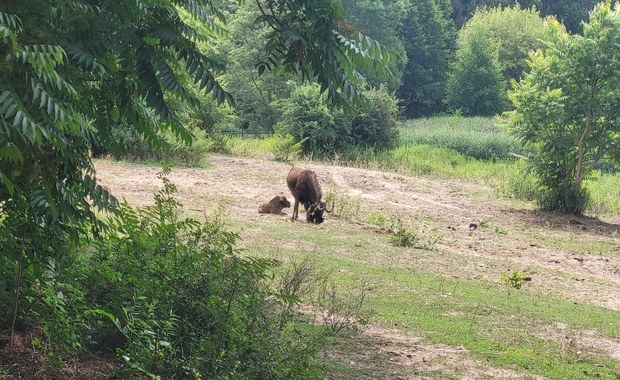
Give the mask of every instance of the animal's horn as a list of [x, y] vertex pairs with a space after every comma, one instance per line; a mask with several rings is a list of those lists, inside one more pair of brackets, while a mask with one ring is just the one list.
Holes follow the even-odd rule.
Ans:
[[327, 206], [326, 204], [325, 211], [329, 213], [331, 213], [332, 212], [335, 205], [335, 199], [332, 199], [332, 205], [331, 209], [328, 209]]
[[317, 204], [317, 208], [320, 210], [324, 210], [326, 206], [324, 203], [319, 201]]

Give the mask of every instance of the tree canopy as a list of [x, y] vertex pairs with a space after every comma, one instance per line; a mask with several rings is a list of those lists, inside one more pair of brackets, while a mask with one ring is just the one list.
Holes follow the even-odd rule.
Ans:
[[399, 90], [398, 94], [405, 108], [406, 115], [411, 116], [431, 115], [444, 110], [443, 102], [446, 77], [449, 63], [453, 58], [456, 34], [456, 29], [450, 17], [451, 6], [446, 0], [441, 2], [426, 0], [424, 1], [412, 1], [407, 11], [401, 34], [406, 49], [408, 61], [405, 67], [402, 85]]

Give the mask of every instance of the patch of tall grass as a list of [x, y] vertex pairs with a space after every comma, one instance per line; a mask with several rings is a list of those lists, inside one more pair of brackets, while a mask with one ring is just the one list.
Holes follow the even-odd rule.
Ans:
[[275, 135], [271, 135], [260, 137], [246, 137], [238, 136], [230, 137], [229, 141], [230, 143], [230, 151], [232, 155], [236, 156], [258, 158], [271, 159], [275, 158], [275, 153], [279, 139], [279, 136]]
[[491, 118], [477, 117], [467, 118], [456, 116], [444, 116], [429, 118], [415, 119], [405, 122], [401, 131], [401, 145], [427, 145], [451, 149], [469, 157], [484, 160], [495, 160], [509, 158], [512, 154], [523, 155], [527, 154], [527, 150], [521, 144], [518, 139], [510, 135], [499, 126], [498, 120]]
[[618, 174], [598, 173], [596, 175], [586, 181], [585, 185], [589, 192], [590, 198], [589, 196], [588, 212], [595, 215], [608, 214], [620, 214], [620, 177]]

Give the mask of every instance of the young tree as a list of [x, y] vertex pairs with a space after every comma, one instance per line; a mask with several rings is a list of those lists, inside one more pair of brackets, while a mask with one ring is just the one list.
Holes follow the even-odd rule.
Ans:
[[[477, 49], [481, 51], [487, 48], [482, 47], [478, 48], [473, 45], [480, 43], [492, 45], [497, 53], [485, 56], [490, 57], [495, 55], [501, 70], [501, 80], [502, 84], [501, 95], [498, 103], [492, 107], [497, 112], [508, 109], [510, 105], [506, 93], [506, 84], [514, 79], [518, 80], [527, 68], [526, 63], [528, 52], [545, 46], [545, 42], [555, 39], [564, 30], [555, 19], [542, 19], [535, 9], [521, 9], [517, 4], [511, 7], [499, 8], [488, 8], [478, 9], [474, 15], [460, 31], [458, 39], [458, 49]], [[486, 81], [477, 86], [475, 81], [468, 81], [473, 87], [469, 89], [474, 98], [478, 96], [475, 92], [489, 93]], [[458, 68], [459, 63], [457, 62], [452, 66], [452, 70], [460, 70], [458, 75], [470, 75], [467, 70], [462, 70]], [[448, 94], [449, 102], [455, 100], [454, 94]], [[486, 41], [481, 43], [480, 34], [484, 33]], [[493, 66], [495, 62], [489, 62], [485, 66]], [[454, 82], [449, 89], [454, 90]], [[461, 60], [464, 54], [460, 54]], [[488, 78], [492, 77], [490, 72]], [[455, 73], [450, 76], [454, 77]]]
[[584, 28], [583, 35], [565, 35], [543, 54], [540, 50], [530, 58], [531, 72], [519, 83], [513, 81], [513, 90], [510, 97], [515, 107], [511, 120], [513, 131], [526, 144], [534, 147], [536, 152], [530, 161], [531, 168], [538, 176], [540, 184], [539, 204], [542, 208], [581, 214], [587, 206], [588, 194], [582, 183], [604, 159], [617, 164], [620, 156], [620, 78], [617, 74], [620, 69], [620, 10], [617, 5], [612, 8], [610, 0], [596, 7]]
[[469, 39], [461, 43], [457, 51], [455, 60], [451, 65], [447, 80], [445, 101], [450, 111], [457, 112], [467, 116], [480, 115], [493, 115], [502, 110], [502, 103], [504, 86], [497, 51], [494, 42], [483, 28], [477, 28], [471, 31]]
[[401, 33], [406, 49], [408, 61], [405, 67], [402, 84], [398, 91], [398, 95], [405, 107], [405, 113], [411, 117], [434, 114], [445, 110], [442, 101], [444, 97], [446, 75], [449, 63], [453, 55], [456, 32], [454, 24], [450, 18], [450, 4], [446, 1], [424, 0], [422, 1], [412, 1], [406, 14]]

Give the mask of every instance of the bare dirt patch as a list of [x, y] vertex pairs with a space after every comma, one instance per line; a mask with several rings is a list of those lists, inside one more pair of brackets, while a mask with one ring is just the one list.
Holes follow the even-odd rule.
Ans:
[[111, 357], [90, 355], [77, 358], [59, 368], [50, 364], [44, 350], [37, 348], [35, 342], [44, 340], [42, 332], [35, 329], [27, 333], [16, 333], [13, 337], [12, 343], [9, 334], [0, 333], [0, 379], [7, 380], [29, 379], [44, 380], [62, 380], [66, 379], [85, 380], [99, 380], [108, 379], [114, 368], [115, 359]]
[[[501, 262], [516, 269], [533, 272], [531, 285], [543, 291], [558, 294], [568, 298], [592, 303], [620, 311], [620, 225], [606, 221], [511, 208], [503, 204], [486, 201], [474, 194], [490, 194], [493, 190], [479, 185], [452, 181], [417, 177], [366, 169], [305, 163], [304, 166], [315, 170], [325, 192], [331, 190], [348, 197], [361, 199], [361, 220], [373, 211], [400, 218], [406, 223], [434, 228], [441, 234], [440, 250], [470, 260], [473, 265], [464, 273], [460, 262], [454, 269], [445, 259], [442, 265], [444, 270], [497, 282], [500, 278], [493, 263]], [[276, 195], [284, 195], [293, 200], [284, 181], [291, 165], [271, 161], [215, 156], [208, 158], [213, 167], [208, 169], [176, 169], [168, 176], [178, 188], [178, 196], [189, 210], [199, 212], [213, 206], [214, 200], [225, 203], [228, 210], [236, 216], [256, 220], [262, 217], [257, 212], [258, 206]], [[125, 197], [134, 205], [150, 204], [153, 194], [162, 186], [156, 175], [159, 169], [108, 161], [97, 161], [98, 178], [118, 197]], [[471, 231], [470, 223], [476, 223], [479, 227]]]
[[[348, 338], [345, 346], [330, 353], [330, 360], [337, 361], [357, 371], [350, 377], [361, 380], [382, 379], [413, 380], [426, 379], [466, 379], [470, 380], [485, 379], [537, 379], [531, 374], [523, 375], [507, 369], [491, 368], [485, 363], [467, 357], [467, 352], [463, 348], [437, 344], [430, 344], [418, 337], [408, 335], [398, 330], [391, 330], [375, 326], [365, 326], [360, 330], [360, 334]], [[340, 379], [339, 374], [333, 373], [334, 379]]]

